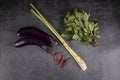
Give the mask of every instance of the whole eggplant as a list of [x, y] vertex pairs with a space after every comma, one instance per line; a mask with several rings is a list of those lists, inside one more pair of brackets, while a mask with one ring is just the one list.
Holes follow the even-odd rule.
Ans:
[[45, 32], [39, 29], [32, 27], [24, 27], [20, 29], [19, 29], [17, 33], [17, 34], [19, 37], [28, 36], [32, 36], [36, 37], [41, 38], [50, 43], [50, 44], [57, 45], [58, 45], [58, 42], [51, 36]]
[[41, 39], [39, 39], [34, 37], [30, 37], [26, 36], [28, 37], [24, 37], [16, 41], [14, 44], [15, 47], [22, 47], [28, 45], [35, 45], [39, 46], [49, 53], [51, 53], [52, 49], [52, 46], [48, 43]]

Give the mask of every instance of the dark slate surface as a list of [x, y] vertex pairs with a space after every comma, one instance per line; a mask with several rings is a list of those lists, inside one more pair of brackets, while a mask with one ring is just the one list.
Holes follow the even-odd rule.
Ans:
[[[31, 0], [33, 1], [27, 0], [0, 0], [0, 80], [120, 80], [120, 9], [120, 1], [118, 0], [107, 0], [103, 1], [99, 0]], [[58, 65], [53, 61], [53, 57], [48, 54], [39, 47], [35, 46], [28, 46], [20, 48], [15, 48], [13, 45], [14, 41], [17, 39], [16, 32], [19, 28], [26, 26], [34, 26], [38, 28], [43, 30], [52, 35], [50, 31], [34, 16], [29, 12], [29, 5], [28, 7], [29, 2], [32, 2], [44, 15], [53, 26], [61, 33], [65, 30], [64, 29], [63, 19], [65, 15], [67, 10], [72, 10], [77, 7], [82, 8], [91, 13], [91, 17], [99, 22], [100, 28], [100, 33], [102, 38], [99, 40], [101, 44], [100, 48], [95, 48], [90, 45], [91, 46], [84, 46], [81, 42], [77, 41], [67, 41], [69, 44], [75, 51], [79, 55], [85, 60], [88, 67], [87, 71], [82, 71], [77, 65], [73, 59], [71, 59], [67, 66], [66, 66], [64, 70], [60, 70]], [[69, 53], [61, 46], [54, 47], [56, 51], [62, 51], [65, 53], [66, 57], [70, 57]]]

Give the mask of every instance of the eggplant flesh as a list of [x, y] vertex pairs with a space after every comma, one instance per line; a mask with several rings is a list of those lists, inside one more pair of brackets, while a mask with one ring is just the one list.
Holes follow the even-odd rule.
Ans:
[[50, 52], [52, 51], [52, 46], [48, 43], [41, 39], [36, 38], [32, 37], [24, 37], [22, 38], [17, 40], [14, 44], [15, 47], [21, 47], [29, 45], [35, 45], [39, 46], [45, 50], [45, 51]]
[[17, 36], [21, 37], [26, 36], [33, 36], [38, 38], [43, 39], [51, 44], [56, 45], [59, 43], [51, 36], [45, 32], [39, 29], [32, 27], [25, 27], [20, 29], [19, 29], [17, 33]]

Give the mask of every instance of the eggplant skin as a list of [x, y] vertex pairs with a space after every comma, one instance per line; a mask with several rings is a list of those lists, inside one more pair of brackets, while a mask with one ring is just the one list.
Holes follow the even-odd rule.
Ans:
[[41, 39], [36, 38], [32, 37], [24, 37], [22, 38], [17, 40], [14, 44], [14, 46], [19, 48], [20, 47], [26, 46], [29, 45], [35, 45], [39, 46], [45, 50], [45, 51], [50, 52], [52, 50], [52, 46], [48, 43]]
[[43, 39], [48, 42], [54, 45], [57, 45], [58, 43], [54, 38], [45, 32], [39, 29], [32, 27], [22, 27], [24, 28], [20, 28], [17, 33], [17, 36], [21, 37], [26, 36], [33, 36], [38, 38]]

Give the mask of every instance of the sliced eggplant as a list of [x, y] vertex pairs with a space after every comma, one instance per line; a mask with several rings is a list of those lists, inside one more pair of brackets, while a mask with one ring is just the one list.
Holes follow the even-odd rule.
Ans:
[[37, 37], [43, 39], [48, 42], [54, 45], [57, 45], [59, 43], [54, 39], [52, 39], [54, 38], [45, 32], [39, 29], [32, 27], [25, 27], [20, 29], [19, 29], [17, 33], [17, 34], [19, 37], [28, 36], [32, 36]]

